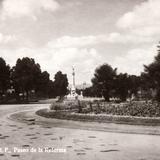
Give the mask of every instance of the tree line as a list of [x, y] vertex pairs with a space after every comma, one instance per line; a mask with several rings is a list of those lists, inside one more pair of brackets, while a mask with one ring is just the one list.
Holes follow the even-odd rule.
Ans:
[[155, 56], [154, 60], [151, 64], [147, 65], [144, 65], [144, 70], [141, 74], [140, 76], [132, 75], [130, 75], [126, 73], [117, 73], [117, 68], [113, 68], [108, 64], [104, 64], [96, 68], [94, 75], [94, 76], [91, 81], [92, 81], [92, 86], [84, 90], [84, 95], [86, 96], [99, 97], [104, 97], [107, 102], [111, 99], [109, 98], [115, 97], [119, 99], [121, 101], [126, 101], [127, 98], [132, 98], [132, 96], [136, 97], [140, 97], [141, 95], [141, 98], [155, 100], [160, 101], [160, 47], [158, 44], [158, 51], [157, 56]]
[[[15, 66], [11, 67], [8, 65], [2, 57], [0, 57], [0, 103], [4, 100], [9, 97], [14, 98], [18, 101], [29, 101], [30, 97], [41, 98], [49, 98], [58, 96], [63, 97], [68, 93], [68, 82], [67, 75], [62, 73], [60, 70], [55, 75], [53, 80], [50, 79], [50, 74], [46, 71], [42, 71], [40, 65], [32, 58], [25, 57], [21, 59], [17, 59]], [[93, 78], [91, 80], [92, 86], [83, 90], [83, 95], [93, 97], [104, 97], [106, 101], [110, 101], [111, 97], [117, 99], [121, 101], [126, 101], [127, 98], [137, 97], [140, 96], [146, 99], [150, 99], [160, 101], [160, 47], [158, 44], [158, 52], [154, 59], [152, 63], [148, 65], [144, 65], [144, 70], [140, 76], [132, 75], [125, 73], [117, 73], [117, 68], [113, 68], [110, 64], [103, 64], [96, 68]]]
[[50, 77], [49, 73], [46, 71], [42, 71], [40, 65], [32, 58], [25, 57], [21, 59], [17, 59], [16, 64], [15, 66], [11, 67], [8, 65], [2, 57], [0, 57], [0, 94], [1, 102], [6, 101], [6, 97], [8, 98], [12, 98], [13, 100], [13, 96], [17, 101], [29, 101], [29, 99], [35, 97], [35, 99], [38, 98], [48, 98], [65, 95], [67, 94], [67, 90], [68, 82], [67, 75], [62, 73], [63, 72], [59, 71], [55, 74], [54, 80], [51, 80]]

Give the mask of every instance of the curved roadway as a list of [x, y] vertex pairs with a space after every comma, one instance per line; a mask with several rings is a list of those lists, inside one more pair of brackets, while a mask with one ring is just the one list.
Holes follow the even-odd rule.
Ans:
[[160, 154], [160, 127], [135, 126], [125, 125], [93, 123], [76, 122], [70, 121], [52, 119], [48, 119], [40, 117], [34, 114], [37, 109], [49, 107], [49, 104], [31, 104], [29, 105], [0, 105], [0, 159], [5, 160], [17, 159], [22, 160], [48, 160], [52, 159], [59, 160], [89, 160], [87, 159], [97, 160], [159, 160]]

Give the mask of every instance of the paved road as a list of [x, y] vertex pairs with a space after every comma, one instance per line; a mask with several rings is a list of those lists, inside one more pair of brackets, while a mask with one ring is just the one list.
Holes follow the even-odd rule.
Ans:
[[[34, 116], [33, 111], [39, 108], [44, 108], [50, 106], [47, 104], [37, 104], [33, 105], [0, 105], [0, 150], [3, 149], [0, 153], [0, 159], [5, 160], [17, 159], [22, 160], [89, 160], [87, 159], [97, 160], [159, 160], [160, 154], [160, 135], [147, 135], [149, 133], [159, 133], [160, 127], [155, 127], [130, 126], [124, 125], [104, 124], [92, 123], [76, 122], [57, 120], [48, 120], [35, 116], [36, 120], [36, 123], [30, 122], [24, 123], [20, 122], [23, 117], [27, 119], [27, 116]], [[124, 129], [126, 132], [128, 127], [129, 133], [114, 133], [115, 129], [119, 127], [118, 131]], [[130, 134], [131, 130], [139, 132], [137, 131], [143, 132], [147, 134]], [[21, 115], [18, 121], [13, 120], [15, 114]], [[61, 153], [55, 152], [57, 151], [61, 151]], [[103, 126], [107, 126], [106, 128]]]

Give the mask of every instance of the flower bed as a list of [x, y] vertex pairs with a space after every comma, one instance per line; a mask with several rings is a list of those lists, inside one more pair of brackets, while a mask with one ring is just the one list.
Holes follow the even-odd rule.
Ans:
[[[72, 120], [88, 121], [95, 122], [104, 122], [104, 123], [108, 122], [121, 123], [133, 124], [154, 125], [160, 125], [160, 106], [158, 103], [154, 103], [148, 102], [150, 103], [143, 102], [121, 103], [119, 104], [102, 102], [96, 101], [98, 102], [83, 102], [85, 101], [78, 103], [70, 102], [59, 104], [53, 104], [50, 108], [50, 110], [41, 110], [37, 111], [37, 114], [48, 118], [54, 118]], [[77, 109], [81, 106], [81, 110]]]
[[132, 103], [128, 103], [121, 105], [122, 104], [116, 105], [112, 105], [114, 104], [106, 106], [105, 107], [105, 112], [106, 114], [119, 115], [129, 116], [146, 117], [160, 117], [160, 105], [157, 103], [152, 103], [138, 102], [134, 102]]
[[42, 109], [36, 112], [36, 114], [40, 116], [42, 116], [48, 118], [53, 118], [69, 120], [82, 121], [93, 122], [112, 123], [127, 124], [144, 125], [160, 125], [160, 118], [154, 117], [155, 118], [147, 117], [143, 117], [125, 116], [110, 115], [104, 114], [93, 114], [95, 113], [85, 114], [72, 112], [64, 111], [51, 111], [47, 109]]

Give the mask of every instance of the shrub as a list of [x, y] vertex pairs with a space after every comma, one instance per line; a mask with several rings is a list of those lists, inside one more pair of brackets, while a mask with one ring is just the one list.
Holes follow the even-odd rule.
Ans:
[[145, 117], [160, 117], [160, 105], [158, 103], [154, 103], [138, 102], [132, 102], [134, 103], [130, 103], [114, 105], [111, 104], [105, 108], [105, 112], [108, 114], [117, 115], [134, 116]]
[[64, 105], [64, 103], [57, 102], [50, 105], [50, 110], [63, 110], [67, 107]]

